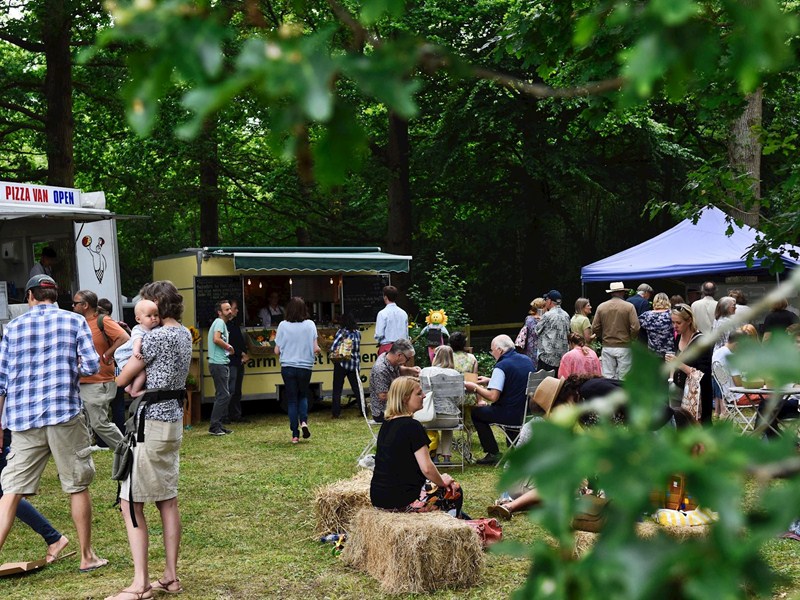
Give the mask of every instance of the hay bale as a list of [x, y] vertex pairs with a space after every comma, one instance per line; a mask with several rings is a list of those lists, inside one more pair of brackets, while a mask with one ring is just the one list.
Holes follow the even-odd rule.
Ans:
[[[686, 527], [682, 526], [662, 526], [651, 520], [642, 522], [636, 524], [636, 533], [638, 537], [645, 540], [654, 538], [661, 532], [680, 541], [697, 537], [704, 537], [708, 535], [709, 529], [708, 525]], [[577, 559], [581, 558], [586, 553], [593, 548], [600, 534], [576, 530], [574, 533], [574, 543], [573, 556]]]
[[577, 530], [574, 530], [574, 542], [573, 555], [575, 559], [579, 559], [586, 553], [593, 548], [599, 534]]
[[642, 539], [649, 539], [655, 537], [659, 531], [680, 541], [692, 538], [708, 536], [709, 530], [709, 525], [689, 526], [664, 526], [660, 525], [654, 521], [649, 520], [643, 522], [637, 523], [636, 528], [637, 535]]
[[480, 541], [474, 531], [463, 521], [441, 513], [409, 514], [395, 513], [369, 508], [358, 511], [353, 520], [346, 545], [341, 557], [350, 566], [365, 571], [379, 581], [383, 590], [389, 593], [411, 593], [430, 592], [445, 588], [454, 589], [465, 588], [478, 584], [485, 564], [485, 558]]
[[370, 495], [371, 471], [362, 470], [350, 479], [337, 481], [318, 488], [315, 494], [315, 506], [316, 528], [317, 534], [322, 535], [330, 533], [343, 533], [347, 531], [350, 522], [357, 511], [362, 508], [371, 506]]

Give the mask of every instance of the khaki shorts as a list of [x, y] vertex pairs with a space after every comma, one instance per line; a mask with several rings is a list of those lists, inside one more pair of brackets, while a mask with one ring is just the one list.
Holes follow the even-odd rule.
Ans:
[[63, 491], [70, 494], [84, 491], [94, 479], [95, 469], [90, 448], [90, 439], [85, 415], [81, 413], [65, 423], [13, 433], [11, 447], [6, 466], [2, 473], [2, 488], [6, 494], [32, 495], [37, 493], [42, 473], [51, 454], [54, 458]]
[[154, 502], [176, 498], [178, 491], [179, 461], [179, 452], [182, 441], [183, 421], [167, 422], [146, 419], [144, 430], [144, 442], [136, 445], [133, 449], [133, 470], [131, 476], [122, 483], [120, 490], [120, 499], [129, 500], [130, 481], [133, 480], [133, 502]]

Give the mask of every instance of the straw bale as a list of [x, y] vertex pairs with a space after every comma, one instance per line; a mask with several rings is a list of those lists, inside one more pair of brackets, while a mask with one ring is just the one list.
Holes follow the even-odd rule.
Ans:
[[687, 526], [662, 526], [653, 521], [645, 521], [637, 524], [636, 529], [638, 536], [643, 539], [648, 539], [654, 537], [661, 531], [667, 535], [678, 540], [683, 540], [698, 537], [704, 537], [709, 534], [709, 525]]
[[577, 530], [574, 533], [574, 545], [573, 554], [574, 558], [578, 559], [590, 550], [591, 550], [595, 543], [599, 534]]
[[[660, 531], [678, 540], [683, 540], [698, 537], [703, 537], [708, 535], [709, 529], [708, 525], [686, 527], [682, 526], [662, 526], [653, 521], [645, 521], [636, 524], [636, 532], [638, 537], [642, 539], [651, 539], [657, 536]], [[600, 534], [581, 531], [574, 531], [574, 538], [575, 543], [573, 554], [576, 559], [579, 558], [589, 551], [595, 544]]]
[[407, 514], [395, 513], [369, 508], [358, 511], [353, 520], [346, 545], [341, 557], [350, 566], [365, 571], [379, 581], [383, 590], [389, 593], [408, 593], [431, 592], [435, 590], [467, 588], [479, 583], [485, 564], [485, 558], [479, 538], [465, 522], [442, 513]]
[[352, 478], [331, 483], [318, 488], [315, 494], [315, 506], [316, 528], [317, 534], [322, 535], [330, 533], [343, 533], [347, 531], [350, 522], [355, 513], [362, 508], [371, 506], [370, 495], [370, 485], [372, 472], [367, 470], [361, 470]]

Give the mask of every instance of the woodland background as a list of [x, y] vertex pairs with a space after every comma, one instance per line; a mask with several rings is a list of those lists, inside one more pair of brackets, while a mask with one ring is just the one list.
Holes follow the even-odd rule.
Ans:
[[797, 241], [797, 116], [799, 107], [795, 2], [655, 0], [651, 2], [482, 0], [368, 1], [262, 0], [96, 2], [91, 0], [0, 0], [0, 179], [104, 190], [111, 210], [150, 218], [118, 222], [124, 294], [132, 295], [151, 275], [151, 258], [199, 245], [378, 245], [387, 251], [413, 254], [413, 271], [399, 285], [422, 284], [440, 251], [467, 282], [466, 309], [476, 323], [521, 318], [531, 298], [555, 287], [570, 301], [580, 293], [579, 267], [645, 240], [710, 201], [766, 232], [765, 245]]

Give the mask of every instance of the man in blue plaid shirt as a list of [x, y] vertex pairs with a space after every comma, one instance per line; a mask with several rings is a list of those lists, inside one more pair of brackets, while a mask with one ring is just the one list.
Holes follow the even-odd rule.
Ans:
[[24, 293], [30, 311], [9, 322], [0, 341], [0, 411], [2, 426], [13, 431], [11, 448], [2, 477], [3, 496], [0, 500], [0, 549], [12, 525], [20, 498], [37, 493], [42, 473], [51, 454], [54, 458], [63, 491], [70, 494], [72, 515], [81, 547], [80, 570], [85, 572], [105, 566], [108, 561], [97, 556], [91, 548], [91, 501], [88, 488], [94, 477], [95, 470], [91, 455], [89, 432], [79, 394], [79, 377], [98, 372], [99, 356], [95, 350], [90, 329], [81, 315], [59, 309], [54, 303], [57, 298], [57, 285], [51, 277], [41, 274], [30, 278]]

